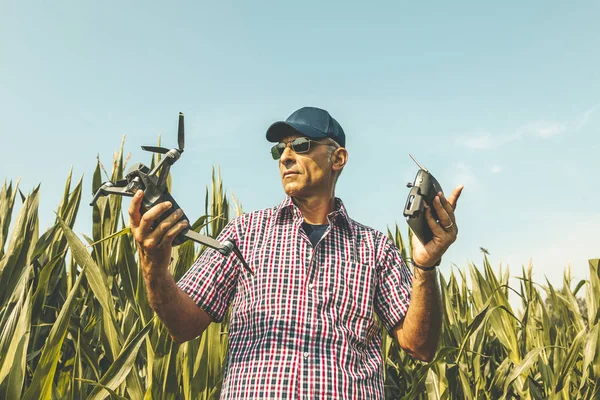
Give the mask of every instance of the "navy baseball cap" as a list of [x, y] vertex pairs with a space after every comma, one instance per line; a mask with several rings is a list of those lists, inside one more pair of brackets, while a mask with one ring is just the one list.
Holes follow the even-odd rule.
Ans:
[[304, 107], [292, 113], [285, 121], [279, 121], [272, 124], [268, 129], [266, 133], [267, 140], [271, 142], [278, 142], [284, 137], [295, 134], [300, 134], [310, 138], [324, 138], [328, 137], [337, 142], [340, 146], [345, 147], [345, 134], [339, 123], [325, 110], [313, 107]]

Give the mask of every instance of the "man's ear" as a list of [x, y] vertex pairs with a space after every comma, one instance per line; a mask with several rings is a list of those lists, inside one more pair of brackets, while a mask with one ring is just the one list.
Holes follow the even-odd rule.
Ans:
[[346, 149], [342, 147], [340, 147], [335, 150], [332, 154], [331, 158], [332, 164], [334, 170], [341, 170], [346, 164], [348, 160], [348, 153]]

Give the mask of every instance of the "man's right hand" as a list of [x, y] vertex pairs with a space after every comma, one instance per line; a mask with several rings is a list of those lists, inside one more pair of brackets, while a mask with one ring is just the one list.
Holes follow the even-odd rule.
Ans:
[[155, 229], [152, 229], [153, 224], [161, 215], [172, 207], [171, 202], [164, 202], [154, 206], [142, 215], [140, 211], [144, 193], [142, 190], [138, 190], [134, 196], [129, 208], [130, 226], [133, 237], [138, 247], [143, 271], [146, 275], [155, 274], [162, 274], [167, 269], [171, 259], [172, 241], [177, 235], [189, 225], [187, 220], [178, 221], [182, 214], [182, 209], [176, 211], [163, 221], [158, 224]]
[[140, 211], [143, 197], [143, 191], [139, 190], [134, 196], [129, 208], [130, 224], [132, 234], [138, 246], [141, 265], [145, 283], [148, 302], [167, 328], [174, 341], [181, 343], [199, 336], [213, 320], [211, 316], [199, 307], [182, 289], [178, 287], [168, 269], [171, 258], [172, 240], [190, 224], [185, 220], [178, 222], [182, 212], [178, 210], [157, 225], [155, 229], [152, 229], [154, 222], [166, 211], [172, 207], [171, 202], [164, 202], [156, 205], [142, 215]]

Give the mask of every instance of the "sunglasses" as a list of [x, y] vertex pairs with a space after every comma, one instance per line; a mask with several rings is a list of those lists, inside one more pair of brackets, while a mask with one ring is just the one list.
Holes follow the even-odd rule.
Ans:
[[311, 143], [316, 145], [320, 144], [322, 145], [333, 146], [332, 144], [320, 142], [318, 141], [309, 139], [305, 137], [299, 137], [287, 143], [281, 142], [275, 145], [271, 149], [271, 154], [274, 160], [279, 160], [282, 154], [288, 146], [288, 144], [291, 145], [292, 149], [295, 153], [305, 153], [309, 152], [311, 147]]

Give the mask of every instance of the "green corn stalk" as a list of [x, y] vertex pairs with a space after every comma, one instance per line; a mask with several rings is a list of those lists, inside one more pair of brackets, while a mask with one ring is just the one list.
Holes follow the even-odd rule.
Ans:
[[[84, 244], [72, 230], [78, 213], [82, 195], [82, 179], [75, 183], [69, 172], [53, 226], [40, 233], [38, 220], [39, 186], [25, 197], [12, 182], [5, 182], [0, 191], [0, 368], [0, 398], [60, 398], [69, 399], [95, 398], [209, 399], [219, 397], [228, 345], [227, 317], [221, 324], [213, 324], [198, 338], [181, 345], [173, 342], [148, 305], [135, 244], [128, 229], [121, 199], [113, 196], [100, 199], [92, 212], [93, 224]], [[589, 279], [573, 283], [567, 268], [561, 287], [533, 282], [531, 264], [522, 270], [515, 287], [509, 285], [509, 270], [501, 267], [495, 272], [485, 256], [480, 267], [470, 263], [440, 277], [443, 311], [443, 327], [439, 350], [432, 362], [425, 363], [411, 359], [385, 331], [382, 346], [386, 397], [392, 399], [509, 399], [521, 398], [586, 399], [600, 397], [600, 271], [598, 259], [589, 260]], [[206, 188], [205, 214], [192, 223], [192, 229], [216, 237], [230, 219], [230, 204], [218, 171], [213, 168], [211, 184]], [[174, 249], [170, 271], [178, 280], [205, 249], [189, 241]], [[105, 178], [118, 179], [124, 175], [125, 163], [122, 143]], [[387, 232], [406, 258], [410, 256], [411, 233], [405, 242], [397, 225]], [[91, 186], [95, 188], [102, 182], [103, 168], [98, 161]], [[514, 310], [508, 300], [509, 292], [520, 298], [522, 310]], [[233, 200], [233, 215], [242, 213], [239, 201]]]

